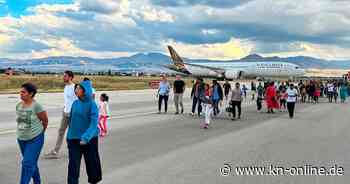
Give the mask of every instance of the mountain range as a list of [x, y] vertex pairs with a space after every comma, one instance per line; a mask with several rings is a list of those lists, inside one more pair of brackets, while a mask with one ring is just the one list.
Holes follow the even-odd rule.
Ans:
[[[75, 71], [87, 72], [110, 71], [108, 70], [119, 72], [146, 72], [153, 73], [166, 72], [170, 71], [163, 66], [172, 64], [171, 59], [169, 56], [159, 53], [140, 53], [128, 57], [124, 57], [104, 59], [99, 59], [87, 57], [71, 57], [67, 56], [55, 57], [50, 57], [38, 59], [31, 59], [23, 60], [0, 58], [0, 68], [5, 68], [10, 67], [15, 68], [19, 68], [31, 71], [38, 71], [61, 72], [68, 69]], [[310, 57], [301, 56], [281, 58], [283, 57], [263, 57], [257, 54], [253, 54], [237, 60], [229, 60], [225, 62], [266, 62], [287, 62], [296, 64], [306, 69], [350, 69], [350, 60], [327, 60]], [[214, 60], [198, 59], [193, 59], [183, 58], [187, 62], [218, 62]]]

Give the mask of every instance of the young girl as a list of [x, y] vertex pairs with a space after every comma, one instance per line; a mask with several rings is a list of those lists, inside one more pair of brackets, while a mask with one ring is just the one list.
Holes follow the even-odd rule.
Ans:
[[288, 95], [285, 89], [283, 89], [281, 93], [280, 102], [280, 107], [281, 111], [283, 107], [283, 110], [286, 110], [286, 106]]
[[206, 84], [205, 87], [205, 96], [203, 100], [203, 107], [205, 114], [205, 122], [201, 124], [201, 127], [205, 129], [209, 128], [210, 121], [211, 119], [211, 115], [213, 111], [213, 104], [211, 98], [212, 90], [209, 85], [210, 84]]
[[107, 119], [110, 115], [108, 102], [109, 98], [104, 92], [100, 97], [99, 110], [99, 122], [98, 126], [100, 130], [100, 136], [103, 137], [107, 134]]

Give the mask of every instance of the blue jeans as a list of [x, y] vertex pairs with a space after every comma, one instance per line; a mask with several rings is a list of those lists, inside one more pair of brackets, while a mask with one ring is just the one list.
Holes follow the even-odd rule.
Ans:
[[195, 109], [198, 102], [198, 114], [199, 116], [202, 110], [202, 105], [201, 104], [202, 102], [199, 97], [195, 97], [194, 95], [192, 105], [192, 113], [195, 113]]
[[32, 178], [33, 178], [33, 180], [34, 184], [40, 184], [41, 182], [39, 170], [38, 165], [38, 161], [40, 153], [43, 147], [44, 141], [44, 133], [42, 133], [36, 137], [32, 139], [27, 141], [17, 140], [20, 148], [21, 153], [23, 158], [22, 163], [22, 168], [21, 173], [20, 184], [29, 184]]
[[219, 106], [220, 99], [212, 99], [213, 103], [214, 110], [213, 108], [214, 116], [215, 116], [220, 113]]

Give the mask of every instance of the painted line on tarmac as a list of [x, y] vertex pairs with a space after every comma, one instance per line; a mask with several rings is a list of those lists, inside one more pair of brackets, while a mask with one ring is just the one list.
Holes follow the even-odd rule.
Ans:
[[[158, 114], [154, 111], [147, 111], [149, 112], [132, 113], [124, 115], [113, 116], [113, 114], [110, 119], [123, 119], [136, 117], [150, 115], [154, 114], [154, 115]], [[10, 129], [6, 130], [0, 130], [0, 135], [3, 135], [16, 133], [16, 129]], [[59, 123], [55, 123], [55, 125], [48, 126], [48, 128], [57, 128], [59, 127]], [[243, 104], [245, 104], [249, 106], [253, 104], [252, 102], [243, 102]], [[171, 113], [168, 114], [171, 115]]]
[[146, 115], [156, 114], [155, 111], [151, 111], [153, 112], [147, 112], [135, 113], [131, 113], [126, 115], [112, 116], [108, 119], [122, 119], [135, 117], [139, 116]]
[[15, 133], [16, 133], [16, 130], [2, 130], [4, 131], [0, 131], [0, 135], [10, 134]]
[[[113, 116], [109, 119], [122, 119], [135, 117], [140, 116], [146, 115], [157, 114], [154, 112], [143, 112], [139, 113], [136, 113], [124, 115], [114, 116]], [[0, 130], [0, 135], [11, 134], [16, 133], [16, 129], [10, 129], [6, 130]], [[49, 124], [48, 129], [54, 128], [58, 128], [59, 127], [59, 123], [55, 123], [54, 125], [50, 125]]]

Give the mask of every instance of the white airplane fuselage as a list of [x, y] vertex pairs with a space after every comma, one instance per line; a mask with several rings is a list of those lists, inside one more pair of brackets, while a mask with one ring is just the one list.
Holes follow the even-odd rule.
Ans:
[[[190, 74], [194, 76], [211, 77], [218, 77], [222, 78], [223, 77], [229, 79], [236, 79], [242, 77], [297, 77], [301, 76], [305, 74], [304, 70], [299, 68], [299, 66], [294, 64], [283, 62], [198, 62], [194, 63], [184, 63], [186, 69]], [[210, 68], [222, 69], [222, 72], [219, 72]]]

